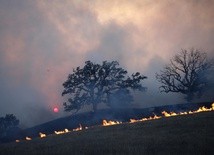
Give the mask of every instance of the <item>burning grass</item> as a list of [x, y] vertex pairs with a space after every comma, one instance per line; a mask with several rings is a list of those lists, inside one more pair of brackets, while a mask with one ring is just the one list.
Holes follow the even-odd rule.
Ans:
[[32, 140], [32, 138], [28, 137], [24, 138], [28, 141]]
[[[177, 113], [173, 112], [170, 112], [162, 111], [162, 116], [158, 116], [154, 114], [154, 116], [151, 116], [147, 118], [137, 119], [130, 119], [130, 121], [128, 123], [133, 123], [146, 121], [160, 119], [166, 117], [170, 117], [182, 115], [189, 115], [198, 113], [203, 112], [205, 112], [214, 111], [214, 103], [213, 103], [210, 108], [206, 108], [205, 106], [197, 108], [199, 109], [194, 111], [181, 112]], [[123, 122], [108, 120], [110, 121], [104, 120], [103, 119], [102, 126], [110, 126], [114, 125], [123, 124]], [[66, 129], [59, 131], [55, 131], [53, 132], [57, 135], [61, 134], [65, 134], [71, 132], [70, 130]], [[84, 129], [88, 129], [88, 127], [83, 128], [81, 124], [80, 123], [78, 128], [71, 130], [74, 131], [80, 131]], [[40, 132], [39, 135], [40, 138], [45, 138], [47, 135], [43, 133]], [[29, 141], [33, 139], [29, 137], [27, 137], [26, 136], [25, 140]], [[16, 140], [15, 142], [20, 142], [20, 140]], [[128, 122], [124, 122], [126, 123]]]
[[122, 124], [122, 122], [117, 121], [113, 121], [109, 120], [111, 121], [103, 120], [102, 125], [104, 126], [108, 126], [113, 125]]
[[1, 144], [0, 150], [0, 154], [72, 154], [209, 154], [214, 151], [213, 147], [214, 143], [214, 112], [210, 112], [193, 114], [191, 115], [180, 115], [176, 117], [165, 117], [161, 119], [156, 119], [151, 121], [120, 124], [107, 127], [94, 127], [87, 130], [82, 130], [78, 132], [69, 132], [65, 134], [57, 135], [50, 135], [43, 139], [37, 138], [30, 141], [23, 141], [16, 143]]
[[40, 138], [45, 138], [46, 136], [47, 135], [40, 132], [40, 134], [39, 132]]
[[70, 132], [68, 129], [64, 129], [63, 131], [55, 131], [54, 130], [55, 134], [59, 135], [60, 134], [64, 134]]

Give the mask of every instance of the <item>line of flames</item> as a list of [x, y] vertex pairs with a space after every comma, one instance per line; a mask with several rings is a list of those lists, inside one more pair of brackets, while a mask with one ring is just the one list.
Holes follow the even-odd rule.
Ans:
[[[66, 129], [65, 129], [61, 131], [54, 131], [54, 133], [58, 135], [58, 134], [62, 134], [66, 133], [71, 132], [70, 130]], [[74, 131], [78, 131], [83, 130], [83, 128], [81, 124], [79, 124], [79, 127], [75, 129], [71, 130]], [[87, 127], [84, 128], [87, 129]]]
[[153, 117], [151, 116], [148, 118], [143, 118], [138, 120], [134, 119], [130, 119], [130, 123], [145, 121], [150, 120], [159, 119], [163, 117], [169, 117], [183, 115], [193, 114], [203, 112], [214, 111], [214, 102], [211, 107], [212, 108], [206, 108], [205, 106], [201, 107], [199, 107], [199, 109], [195, 111], [181, 112], [177, 113], [173, 112], [168, 112], [164, 111], [162, 112], [163, 116], [159, 116], [155, 115]]
[[[133, 123], [145, 121], [159, 119], [163, 117], [169, 117], [183, 115], [193, 114], [203, 112], [214, 111], [214, 103], [212, 103], [211, 108], [206, 108], [205, 106], [201, 107], [199, 107], [199, 109], [195, 111], [181, 112], [177, 113], [173, 112], [169, 112], [163, 111], [162, 114], [164, 116], [158, 116], [154, 114], [154, 116], [151, 116], [147, 118], [137, 119], [129, 119], [131, 120], [127, 123]], [[108, 120], [110, 121], [104, 120], [103, 119], [102, 126], [108, 126], [122, 124], [123, 122]], [[59, 134], [64, 134], [72, 131], [68, 130], [69, 129], [65, 129], [61, 131], [54, 131], [54, 133], [58, 135]], [[73, 131], [79, 131], [83, 130], [83, 129], [82, 125], [80, 124], [79, 123], [79, 127], [75, 129], [71, 130]], [[40, 138], [44, 138], [48, 136], [47, 135], [41, 132], [39, 134]], [[33, 139], [31, 137], [28, 137], [24, 138], [28, 141]], [[20, 140], [16, 140], [16, 142], [20, 142]], [[83, 128], [85, 129], [88, 129], [88, 127]]]
[[122, 122], [117, 121], [113, 121], [109, 120], [111, 121], [103, 120], [102, 124], [103, 126], [107, 126], [112, 125], [121, 124]]
[[[72, 132], [70, 130], [66, 129], [59, 131], [54, 131], [54, 132], [56, 135], [63, 134], [70, 132]], [[79, 124], [79, 127], [75, 129], [71, 130], [74, 131], [78, 131], [83, 130], [83, 128], [81, 124]], [[41, 132], [40, 131], [39, 136], [40, 138], [44, 138], [48, 136], [47, 135]], [[27, 136], [27, 137], [24, 139], [28, 141], [32, 140], [32, 138]], [[17, 141], [17, 143], [21, 141], [19, 140], [15, 140], [16, 143]], [[85, 127], [85, 129], [88, 129], [88, 127]]]

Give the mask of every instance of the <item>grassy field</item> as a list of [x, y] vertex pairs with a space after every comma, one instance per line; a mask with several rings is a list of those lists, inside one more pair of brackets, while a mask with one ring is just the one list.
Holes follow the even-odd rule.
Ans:
[[12, 154], [10, 155], [23, 154], [31, 155], [34, 154], [98, 154], [169, 154], [213, 154], [214, 150], [214, 112], [205, 112], [192, 115], [179, 116], [144, 122], [140, 122], [131, 124], [122, 124], [113, 126], [103, 127], [102, 126], [76, 132], [72, 132], [61, 135], [51, 135], [43, 139], [37, 138], [30, 141], [23, 141], [19, 143], [9, 143], [0, 145], [0, 154], [3, 155]]

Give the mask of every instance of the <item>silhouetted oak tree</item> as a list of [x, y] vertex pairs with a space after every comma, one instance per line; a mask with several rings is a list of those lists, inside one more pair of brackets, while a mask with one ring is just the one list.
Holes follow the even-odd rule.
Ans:
[[126, 104], [132, 100], [132, 96], [130, 93], [130, 89], [135, 90], [144, 91], [145, 87], [142, 86], [141, 81], [145, 79], [146, 77], [142, 75], [138, 72], [133, 74], [129, 78], [127, 75], [127, 71], [119, 67], [119, 63], [116, 61], [109, 62], [105, 61], [101, 64], [97, 64], [90, 61], [86, 61], [83, 68], [78, 67], [74, 69], [72, 74], [69, 75], [67, 81], [63, 82], [64, 90], [61, 95], [69, 94], [68, 102], [65, 102], [64, 105], [65, 111], [69, 111], [74, 110], [78, 111], [85, 105], [92, 105], [94, 113], [96, 111], [99, 103], [106, 103], [109, 107], [114, 107], [115, 104], [119, 104], [123, 103]]
[[19, 120], [12, 114], [6, 114], [6, 116], [4, 117], [0, 117], [0, 140], [6, 137], [7, 135], [7, 131], [11, 130], [12, 128], [16, 128], [18, 126], [19, 122]]
[[160, 88], [162, 92], [174, 92], [181, 93], [185, 95], [185, 99], [189, 102], [197, 95], [199, 97], [201, 96], [205, 87], [207, 83], [207, 79], [206, 79], [209, 69], [213, 66], [212, 62], [207, 60], [207, 58], [206, 53], [200, 51], [198, 50], [192, 49], [188, 51], [186, 50], [181, 50], [181, 52], [173, 57], [170, 61], [170, 64], [166, 65], [164, 69], [160, 71], [160, 73], [156, 75], [157, 80], [162, 84]]

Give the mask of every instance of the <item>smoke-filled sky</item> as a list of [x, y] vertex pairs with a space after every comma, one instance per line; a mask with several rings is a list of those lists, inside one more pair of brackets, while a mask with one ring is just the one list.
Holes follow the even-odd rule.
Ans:
[[[171, 94], [164, 95], [160, 93], [158, 89], [159, 85], [155, 79], [155, 74], [168, 62], [171, 57], [182, 49], [196, 48], [207, 52], [209, 57], [214, 55], [214, 0], [208, 0], [131, 0], [87, 0], [22, 0], [18, 1], [14, 0], [0, 0], [0, 111], [0, 116], [10, 113], [15, 114], [20, 121], [23, 127], [28, 127], [66, 115], [63, 111], [62, 83], [66, 80], [69, 73], [72, 73], [72, 69], [78, 66], [82, 66], [86, 60], [91, 60], [97, 62], [117, 60], [130, 73], [138, 71], [149, 77], [142, 83], [149, 88], [146, 93], [138, 94], [134, 104], [143, 107], [157, 106], [164, 104], [172, 104], [182, 102], [182, 97]], [[58, 107], [60, 111], [58, 114], [52, 112], [53, 107]]]

